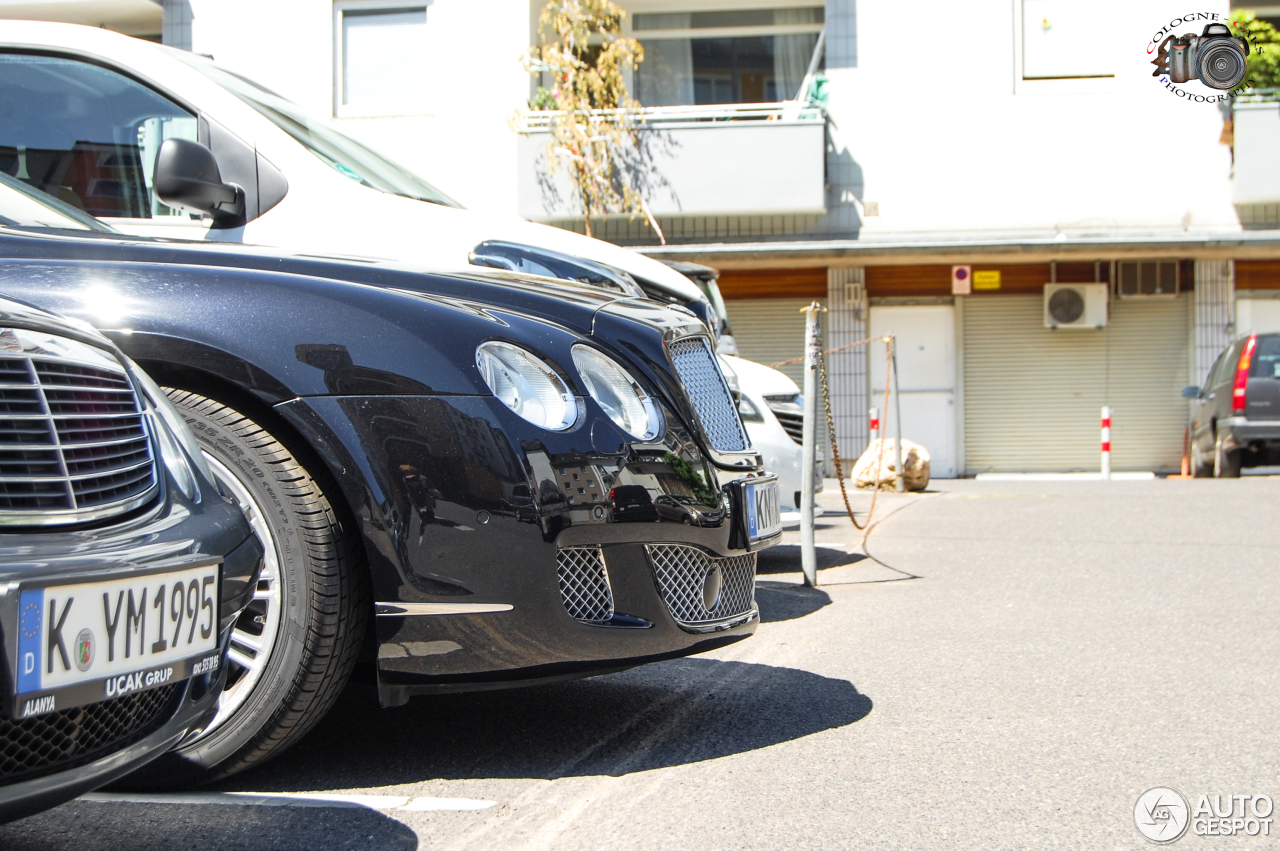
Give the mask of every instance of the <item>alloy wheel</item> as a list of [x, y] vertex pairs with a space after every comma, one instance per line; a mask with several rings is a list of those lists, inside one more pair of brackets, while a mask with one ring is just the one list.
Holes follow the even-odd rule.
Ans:
[[205, 457], [223, 489], [236, 500], [264, 548], [264, 564], [252, 600], [233, 626], [227, 660], [229, 670], [215, 717], [198, 738], [203, 738], [218, 728], [243, 705], [260, 679], [278, 639], [282, 621], [280, 569], [275, 537], [265, 520], [260, 504], [232, 472], [214, 456], [205, 452]]

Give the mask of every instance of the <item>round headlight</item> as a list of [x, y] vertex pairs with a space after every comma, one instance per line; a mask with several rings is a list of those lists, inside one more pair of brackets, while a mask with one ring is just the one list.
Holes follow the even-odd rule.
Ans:
[[612, 359], [587, 346], [575, 346], [572, 351], [574, 362], [590, 394], [600, 405], [614, 423], [627, 433], [641, 440], [652, 440], [659, 435], [661, 428], [660, 418], [656, 407], [634, 378]]
[[486, 383], [497, 398], [523, 419], [549, 430], [558, 431], [570, 428], [577, 419], [577, 404], [575, 398], [558, 374], [549, 366], [529, 352], [507, 343], [487, 342], [476, 348], [476, 363]]

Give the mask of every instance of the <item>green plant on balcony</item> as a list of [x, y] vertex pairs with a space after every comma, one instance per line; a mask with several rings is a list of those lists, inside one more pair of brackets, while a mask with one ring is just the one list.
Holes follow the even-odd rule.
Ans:
[[1258, 19], [1254, 13], [1249, 11], [1238, 10], [1231, 13], [1229, 20], [1232, 30], [1237, 34], [1246, 38], [1250, 43], [1250, 50], [1246, 60], [1246, 80], [1253, 81], [1249, 88], [1255, 90], [1280, 88], [1280, 33], [1267, 21]]
[[584, 217], [587, 236], [592, 234], [592, 218], [610, 214], [647, 214], [644, 200], [627, 178], [626, 155], [636, 147], [639, 104], [627, 94], [626, 73], [643, 60], [643, 48], [636, 40], [622, 36], [621, 25], [626, 12], [610, 0], [550, 0], [541, 11], [539, 30], [540, 45], [530, 48], [525, 58], [526, 68], [542, 80], [530, 104], [532, 110], [550, 110], [549, 170], [554, 173], [566, 168]]

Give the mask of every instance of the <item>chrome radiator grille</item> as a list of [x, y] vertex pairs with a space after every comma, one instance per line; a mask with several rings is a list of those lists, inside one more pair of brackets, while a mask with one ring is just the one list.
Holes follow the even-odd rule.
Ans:
[[573, 547], [559, 549], [557, 571], [562, 600], [569, 615], [577, 620], [590, 623], [604, 623], [614, 616], [614, 603], [602, 550], [594, 547]]
[[747, 450], [749, 445], [745, 432], [728, 386], [705, 337], [696, 336], [678, 339], [669, 345], [670, 356], [704, 432], [712, 448], [721, 452], [739, 452]]
[[95, 351], [95, 364], [41, 354], [8, 354], [0, 347], [0, 525], [44, 525], [81, 522], [127, 511], [150, 499], [158, 484], [151, 444], [139, 401], [123, 368], [109, 368], [110, 356]]
[[[754, 586], [756, 566], [756, 553], [727, 557], [714, 557], [695, 547], [675, 544], [653, 544], [646, 547], [660, 593], [673, 617], [682, 625], [695, 626], [720, 621], [750, 612], [754, 607]], [[719, 591], [708, 608], [706, 590], [712, 572], [719, 572]]]
[[794, 395], [785, 395], [781, 396], [765, 396], [765, 402], [777, 419], [782, 427], [796, 444], [802, 444], [804, 419], [803, 406], [800, 402], [801, 397]]

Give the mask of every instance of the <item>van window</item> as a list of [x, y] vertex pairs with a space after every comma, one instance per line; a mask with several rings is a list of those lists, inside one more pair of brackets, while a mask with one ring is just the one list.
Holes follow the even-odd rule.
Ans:
[[1280, 335], [1258, 335], [1255, 349], [1250, 368], [1250, 377], [1280, 378]]
[[114, 71], [84, 62], [60, 57], [0, 53], [0, 171], [92, 216], [130, 218], [184, 215], [159, 202], [152, 192], [152, 177], [159, 146], [167, 138], [196, 139], [196, 117], [149, 88]]
[[113, 233], [118, 232], [76, 208], [55, 199], [0, 171], [0, 228], [36, 230], [68, 230]]

